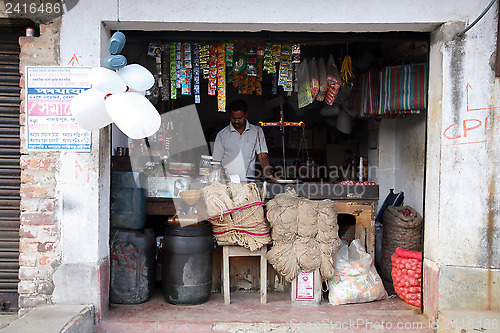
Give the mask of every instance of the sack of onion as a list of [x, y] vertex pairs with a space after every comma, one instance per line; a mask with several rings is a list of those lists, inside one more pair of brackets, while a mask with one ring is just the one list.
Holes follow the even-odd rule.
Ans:
[[405, 250], [401, 247], [397, 247], [394, 254], [391, 255], [392, 265], [392, 270], [391, 274], [392, 276], [394, 289], [397, 295], [407, 303], [420, 308], [421, 302], [421, 293], [422, 259], [422, 252]]

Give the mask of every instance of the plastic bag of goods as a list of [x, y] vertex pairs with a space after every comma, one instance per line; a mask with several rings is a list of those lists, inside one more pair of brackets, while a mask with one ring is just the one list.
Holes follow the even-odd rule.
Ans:
[[318, 72], [315, 58], [313, 58], [309, 61], [308, 66], [308, 70], [310, 79], [311, 89], [311, 96], [313, 100], [315, 99], [320, 89]]
[[333, 55], [330, 55], [326, 65], [327, 84], [327, 88], [325, 96], [325, 101], [328, 105], [332, 105], [337, 96], [339, 90], [342, 83], [339, 71], [336, 65], [334, 60]]
[[327, 88], [327, 79], [325, 63], [323, 58], [319, 58], [317, 62], [317, 67], [319, 82], [319, 90], [317, 95], [316, 96], [316, 100], [320, 102], [324, 100]]
[[359, 239], [354, 239], [349, 246], [343, 241], [335, 256], [335, 276], [328, 280], [329, 296], [329, 303], [333, 305], [368, 302], [387, 298], [387, 293], [384, 287], [381, 279], [374, 266], [372, 258], [364, 249]]
[[392, 276], [394, 289], [397, 295], [407, 303], [414, 306], [419, 307], [421, 306], [421, 292], [422, 252], [405, 250], [398, 246], [391, 257], [392, 263], [392, 270], [391, 274]]
[[305, 58], [300, 65], [298, 69], [298, 82], [299, 86], [298, 93], [298, 107], [301, 108], [307, 106], [313, 102], [312, 93], [309, 74], [308, 71], [308, 64]]

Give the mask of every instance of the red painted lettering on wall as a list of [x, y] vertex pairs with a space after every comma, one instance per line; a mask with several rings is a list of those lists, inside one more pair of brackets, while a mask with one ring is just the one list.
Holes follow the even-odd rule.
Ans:
[[486, 143], [488, 139], [489, 131], [496, 135], [499, 135], [500, 116], [497, 116], [497, 121], [493, 123], [495, 128], [489, 128], [489, 121], [490, 113], [495, 109], [500, 108], [500, 106], [493, 107], [471, 108], [469, 104], [469, 90], [471, 89], [471, 85], [467, 82], [466, 89], [466, 112], [477, 111], [487, 113], [484, 118], [480, 117], [468, 118], [456, 123], [451, 124], [446, 127], [442, 134], [444, 138], [450, 141], [449, 145], [482, 144]]

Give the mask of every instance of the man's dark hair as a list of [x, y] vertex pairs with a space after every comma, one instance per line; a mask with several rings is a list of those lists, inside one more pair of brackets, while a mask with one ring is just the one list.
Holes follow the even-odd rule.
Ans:
[[235, 100], [231, 102], [228, 107], [229, 111], [229, 112], [234, 111], [242, 111], [245, 113], [247, 113], [247, 103], [243, 100]]

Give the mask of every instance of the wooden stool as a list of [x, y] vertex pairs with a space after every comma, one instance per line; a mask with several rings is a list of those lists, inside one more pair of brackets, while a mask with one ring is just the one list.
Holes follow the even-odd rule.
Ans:
[[230, 257], [245, 256], [260, 256], [260, 297], [261, 303], [267, 303], [267, 245], [262, 246], [259, 250], [253, 251], [239, 245], [225, 242], [218, 242], [218, 245], [223, 247], [222, 275], [224, 302], [226, 304], [230, 304], [230, 288], [229, 259]]

